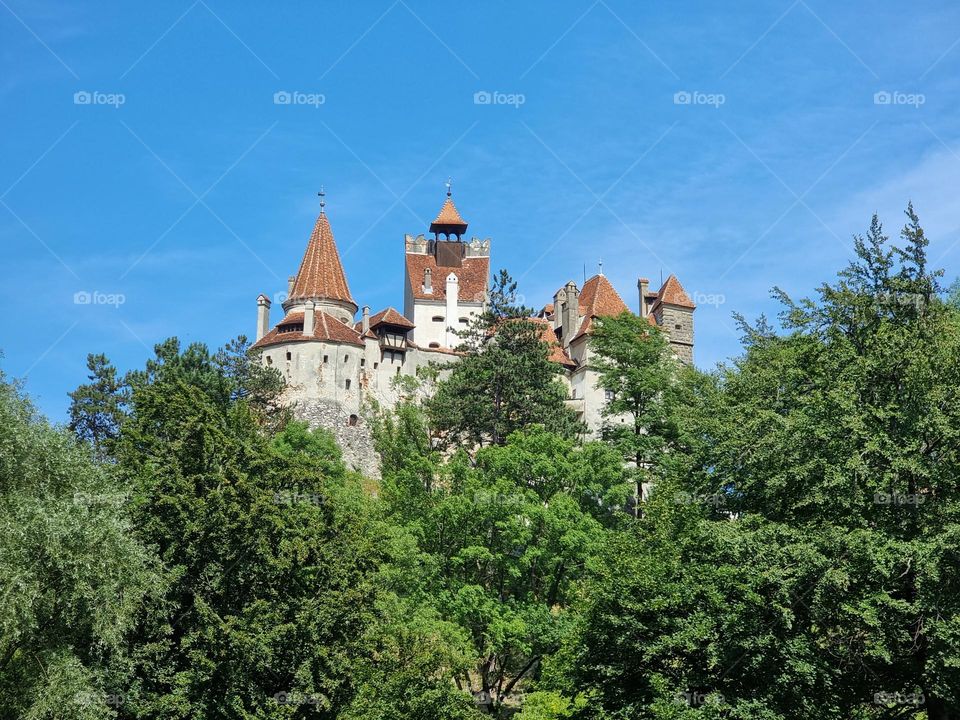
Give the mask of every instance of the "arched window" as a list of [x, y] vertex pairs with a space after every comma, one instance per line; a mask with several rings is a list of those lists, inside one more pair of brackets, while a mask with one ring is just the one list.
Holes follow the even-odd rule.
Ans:
[[433, 322], [444, 322], [444, 318], [441, 316], [433, 316], [432, 319]]

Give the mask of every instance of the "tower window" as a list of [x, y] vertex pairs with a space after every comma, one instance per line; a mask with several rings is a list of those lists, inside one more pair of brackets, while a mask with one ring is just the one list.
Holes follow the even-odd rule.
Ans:
[[444, 318], [441, 316], [433, 316], [432, 319], [433, 322], [444, 322]]
[[351, 426], [356, 426], [358, 423], [358, 417], [356, 414], [352, 414], [349, 416], [348, 425]]
[[268, 366], [272, 366], [273, 363], [272, 358], [271, 356], [266, 356], [266, 361]]
[[345, 363], [348, 362], [349, 358], [349, 355], [344, 355], [344, 361]]
[[680, 324], [675, 324], [675, 329], [679, 330], [682, 329], [682, 325]]
[[379, 364], [378, 362], [374, 362], [374, 369], [376, 370], [378, 368]]
[[362, 358], [360, 360], [360, 367], [364, 367], [365, 365], [365, 360], [366, 359]]
[[346, 379], [345, 382], [345, 387], [346, 389], [350, 389], [351, 384], [351, 380], [350, 379]]
[[292, 353], [288, 351], [287, 353], [286, 351], [286, 357], [287, 361], [293, 360], [292, 359]]
[[323, 358], [323, 363], [326, 364], [328, 363], [328, 359], [329, 359], [327, 355], [324, 355]]

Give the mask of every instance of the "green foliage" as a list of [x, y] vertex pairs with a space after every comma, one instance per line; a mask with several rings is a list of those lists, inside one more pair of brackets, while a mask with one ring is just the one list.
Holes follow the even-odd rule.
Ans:
[[857, 258], [832, 285], [821, 286], [818, 299], [795, 303], [783, 293], [785, 334], [779, 335], [763, 320], [753, 327], [743, 322], [746, 352], [733, 366], [684, 384], [676, 439], [643, 523], [612, 539], [588, 589], [577, 633], [570, 638], [560, 685], [566, 693], [593, 692], [598, 705], [583, 716], [647, 717], [830, 718], [956, 717], [960, 711], [960, 523], [960, 312], [942, 301], [936, 273], [926, 267], [926, 238], [911, 207], [900, 247], [891, 246], [875, 218], [866, 237], [856, 239]]
[[133, 659], [136, 680], [126, 693], [128, 712], [135, 717], [234, 718], [277, 718], [298, 716], [307, 709], [322, 717], [335, 716], [352, 698], [353, 679], [373, 610], [369, 576], [378, 561], [375, 527], [357, 481], [346, 472], [330, 436], [292, 423], [270, 440], [263, 435], [246, 399], [236, 396], [229, 372], [196, 344], [180, 354], [173, 342], [158, 347], [158, 358], [132, 380], [131, 416], [125, 421], [117, 449], [118, 466], [137, 497], [137, 536], [157, 550], [165, 565], [169, 587], [162, 601], [144, 609]]
[[83, 441], [89, 442], [101, 457], [108, 454], [111, 446], [118, 436], [121, 424], [125, 416], [126, 394], [124, 384], [118, 377], [116, 368], [110, 364], [106, 356], [102, 354], [90, 354], [86, 357], [90, 383], [82, 385], [68, 395], [71, 399], [69, 428]]
[[530, 309], [515, 304], [516, 284], [502, 269], [492, 285], [487, 310], [476, 318], [466, 332], [460, 349], [465, 355], [449, 366], [450, 375], [438, 383], [435, 391], [425, 404], [431, 422], [445, 445], [470, 447], [504, 444], [511, 433], [535, 424], [542, 425], [552, 432], [573, 438], [581, 429], [573, 413], [563, 405], [568, 393], [558, 379], [562, 368], [549, 360], [549, 347], [542, 337], [543, 327], [529, 319]]
[[37, 417], [31, 405], [0, 374], [0, 536], [0, 717], [5, 718], [113, 718], [117, 703], [111, 688], [123, 665], [124, 639], [144, 596], [159, 589], [154, 560], [132, 533], [124, 488], [66, 433], [55, 429]]

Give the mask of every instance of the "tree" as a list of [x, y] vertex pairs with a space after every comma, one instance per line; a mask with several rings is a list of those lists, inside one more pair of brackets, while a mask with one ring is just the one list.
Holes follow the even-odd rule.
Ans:
[[136, 497], [136, 536], [156, 549], [163, 561], [168, 588], [160, 602], [149, 605], [140, 616], [132, 656], [135, 680], [126, 691], [128, 713], [134, 717], [232, 718], [236, 717], [285, 718], [299, 716], [335, 717], [351, 702], [375, 599], [370, 577], [379, 561], [376, 524], [359, 479], [346, 471], [330, 435], [293, 422], [272, 438], [267, 435], [228, 371], [199, 344], [180, 352], [175, 340], [158, 345], [157, 356], [142, 372], [132, 374], [131, 412], [116, 446], [117, 466]]
[[0, 537], [0, 718], [113, 718], [123, 699], [120, 689], [126, 681], [124, 637], [133, 625], [142, 597], [160, 591], [156, 560], [132, 533], [126, 490], [67, 433], [52, 428], [38, 416], [28, 401], [0, 373]]
[[109, 454], [111, 445], [119, 435], [120, 426], [125, 416], [126, 395], [124, 382], [118, 377], [116, 369], [103, 354], [89, 354], [87, 358], [88, 378], [91, 382], [80, 386], [69, 394], [71, 401], [69, 412], [69, 429], [82, 440], [90, 443], [100, 457]]
[[[610, 392], [603, 413], [606, 420], [601, 436], [620, 452], [625, 462], [631, 463], [635, 469], [636, 500], [643, 496], [643, 484], [653, 479], [650, 475], [653, 466], [663, 455], [673, 431], [671, 415], [671, 399], [677, 392], [676, 387], [681, 370], [679, 363], [671, 355], [668, 342], [660, 329], [649, 324], [645, 319], [626, 311], [615, 317], [599, 317], [590, 339], [590, 346], [594, 353], [591, 363], [599, 376], [598, 387]], [[624, 415], [630, 419], [629, 424], [621, 421]], [[634, 503], [638, 513], [640, 503]]]
[[576, 447], [573, 442], [537, 427], [513, 433], [504, 446], [490, 446], [480, 450], [471, 464], [462, 452], [445, 464], [435, 460], [430, 490], [395, 471], [384, 477], [384, 497], [390, 517], [404, 528], [402, 552], [394, 553], [387, 588], [416, 607], [428, 607], [463, 633], [469, 644], [469, 664], [448, 663], [445, 678], [472, 696], [489, 713], [502, 717], [515, 706], [520, 690], [528, 688], [539, 672], [542, 661], [556, 651], [571, 621], [567, 610], [590, 558], [598, 551], [605, 533], [624, 517], [619, 510], [629, 492], [617, 454], [599, 442]]
[[486, 311], [476, 319], [465, 334], [461, 349], [463, 356], [449, 367], [450, 375], [438, 383], [436, 391], [425, 405], [432, 424], [447, 443], [472, 446], [503, 445], [511, 432], [540, 423], [553, 432], [571, 437], [580, 430], [574, 414], [563, 405], [568, 394], [557, 378], [562, 368], [549, 359], [550, 348], [544, 340], [544, 326], [529, 319], [529, 309], [514, 304], [516, 285], [505, 271], [501, 271], [492, 286]]
[[960, 374], [960, 311], [942, 300], [937, 273], [927, 267], [925, 236], [911, 205], [899, 246], [892, 246], [875, 217], [866, 236], [854, 238], [857, 258], [813, 299], [794, 302], [781, 291], [783, 335], [764, 322], [744, 326], [745, 354], [688, 395], [693, 400], [679, 410], [681, 431], [642, 523], [613, 540], [585, 594], [584, 617], [570, 646], [566, 692], [593, 694], [597, 717], [605, 710], [620, 717], [861, 718], [927, 717], [936, 720], [960, 718]]

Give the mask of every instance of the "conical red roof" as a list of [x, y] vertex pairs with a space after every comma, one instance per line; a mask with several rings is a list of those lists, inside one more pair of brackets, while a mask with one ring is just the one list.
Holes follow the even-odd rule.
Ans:
[[289, 299], [321, 298], [344, 301], [357, 306], [350, 293], [329, 221], [325, 213], [321, 212], [317, 219], [294, 283]]
[[459, 232], [464, 232], [468, 224], [461, 216], [453, 202], [451, 197], [448, 195], [443, 204], [440, 211], [430, 227], [430, 232], [444, 232], [444, 228], [457, 228]]

